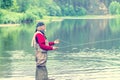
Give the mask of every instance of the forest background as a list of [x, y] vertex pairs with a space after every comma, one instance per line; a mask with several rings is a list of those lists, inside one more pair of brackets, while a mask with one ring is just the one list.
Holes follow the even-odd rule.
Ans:
[[80, 17], [78, 16], [95, 15], [119, 15], [120, 13], [120, 0], [0, 0], [0, 22], [1, 24], [16, 23], [20, 23], [33, 22], [37, 20], [44, 19], [49, 19], [49, 17], [62, 17], [71, 16], [75, 16]]

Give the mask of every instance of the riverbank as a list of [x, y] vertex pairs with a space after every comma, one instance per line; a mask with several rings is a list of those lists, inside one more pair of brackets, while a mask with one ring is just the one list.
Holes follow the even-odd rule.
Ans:
[[0, 24], [0, 27], [16, 27], [20, 25], [21, 24]]
[[[56, 16], [44, 16], [43, 19], [36, 20], [36, 22], [42, 21], [48, 23], [54, 21], [61, 21], [65, 19], [109, 19], [116, 18], [120, 18], [120, 15], [87, 15], [85, 16], [64, 16], [60, 17]], [[0, 27], [6, 27], [17, 26], [21, 24], [0, 24]]]
[[61, 16], [63, 17], [54, 16], [50, 17], [52, 16], [46, 16], [42, 19], [40, 20], [46, 19], [44, 20], [50, 19], [54, 19], [52, 20], [58, 19], [56, 20], [67, 19], [105, 19], [118, 18], [120, 17], [120, 15], [86, 15], [84, 16]]
[[57, 21], [61, 21], [65, 19], [109, 19], [116, 18], [120, 18], [120, 15], [88, 15], [84, 16], [60, 16], [62, 17], [54, 16], [50, 17], [52, 16], [44, 16], [44, 18], [39, 20], [35, 20], [38, 22], [41, 21], [46, 22]]

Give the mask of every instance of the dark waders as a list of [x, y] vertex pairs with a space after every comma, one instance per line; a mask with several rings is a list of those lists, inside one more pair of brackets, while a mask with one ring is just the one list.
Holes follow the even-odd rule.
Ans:
[[41, 51], [36, 51], [36, 79], [34, 80], [48, 80], [48, 74], [46, 66], [47, 58], [47, 53], [41, 53]]

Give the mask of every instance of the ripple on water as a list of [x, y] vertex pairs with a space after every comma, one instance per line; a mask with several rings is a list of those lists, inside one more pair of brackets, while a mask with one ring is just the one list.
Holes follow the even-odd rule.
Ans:
[[[80, 50], [80, 52], [76, 53], [73, 52], [69, 53], [51, 52], [48, 53], [48, 60], [47, 64], [48, 72], [50, 78], [54, 78], [56, 80], [120, 80], [119, 73], [120, 75], [120, 50], [118, 49], [111, 50], [97, 49], [91, 49], [93, 50], [88, 49], [86, 50]], [[25, 76], [30, 76], [29, 79], [29, 80], [33, 80], [34, 79], [35, 71], [35, 65], [34, 54], [28, 54], [27, 52], [21, 51], [7, 51], [10, 55], [8, 58], [4, 57], [0, 57], [0, 60], [5, 61], [9, 61], [9, 63], [6, 63], [2, 65], [0, 65], [1, 71], [0, 69], [0, 74], [4, 75], [3, 76], [2, 80], [5, 80], [8, 76], [9, 78], [9, 80], [15, 80], [19, 79], [17, 77], [21, 78], [22, 76], [22, 80], [25, 80], [29, 78]]]
[[[51, 68], [50, 68], [49, 72], [50, 76], [56, 78], [56, 80], [119, 80], [120, 78], [119, 79], [120, 67], [120, 50], [118, 49], [110, 50], [98, 49], [100, 50], [96, 49], [91, 49], [93, 50], [84, 50], [82, 51], [81, 49], [79, 53], [60, 53], [54, 54], [54, 58], [56, 61], [52, 63], [56, 65], [49, 65], [53, 67]], [[48, 67], [50, 62], [51, 64], [51, 60], [50, 59], [48, 65]], [[51, 72], [55, 71], [54, 72], [54, 73]], [[50, 56], [52, 56], [51, 54]], [[56, 58], [55, 56], [56, 54]], [[59, 65], [60, 64], [62, 65]], [[112, 75], [113, 74], [115, 75]]]

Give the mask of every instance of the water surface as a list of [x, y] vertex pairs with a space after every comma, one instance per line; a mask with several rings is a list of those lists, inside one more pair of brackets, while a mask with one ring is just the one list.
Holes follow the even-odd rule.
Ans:
[[[120, 23], [120, 19], [70, 19], [66, 19], [62, 21], [57, 21], [51, 22], [47, 24], [47, 30], [46, 34], [49, 41], [52, 41], [56, 39], [60, 39], [61, 43], [58, 45], [59, 49], [55, 51], [50, 51], [48, 54], [48, 59], [47, 66], [49, 77], [50, 78], [52, 78], [56, 80], [120, 80], [119, 76], [120, 72], [120, 26], [119, 28]], [[0, 27], [0, 78], [3, 80], [30, 80], [34, 80], [35, 74], [35, 64], [34, 53], [34, 49], [30, 47], [31, 39], [33, 35], [35, 29], [35, 24], [31, 24], [27, 25], [24, 24], [17, 27]]]

